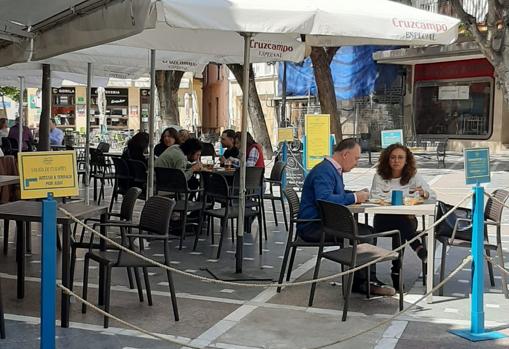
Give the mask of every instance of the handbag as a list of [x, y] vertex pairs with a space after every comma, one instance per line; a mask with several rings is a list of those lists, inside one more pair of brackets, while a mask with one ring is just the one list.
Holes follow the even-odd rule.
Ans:
[[[471, 210], [464, 208], [456, 208], [453, 212], [446, 217], [442, 222], [437, 225], [435, 231], [438, 236], [444, 236], [451, 237], [458, 218], [471, 219]], [[465, 221], [459, 221], [456, 227], [457, 237], [461, 239], [462, 237], [466, 237], [465, 235], [470, 235], [471, 227], [471, 222]], [[441, 201], [437, 202], [435, 219], [438, 220], [450, 211], [454, 207]]]

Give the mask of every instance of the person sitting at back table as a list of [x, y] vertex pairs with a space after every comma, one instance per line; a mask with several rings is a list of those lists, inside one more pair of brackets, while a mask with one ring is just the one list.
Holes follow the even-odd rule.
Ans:
[[172, 127], [169, 127], [165, 129], [161, 135], [160, 141], [154, 148], [154, 154], [157, 158], [158, 157], [169, 147], [175, 144], [179, 144], [179, 135], [176, 129]]
[[[33, 142], [34, 144], [34, 139], [31, 131], [30, 130], [27, 126], [23, 126], [22, 137], [22, 150], [24, 151], [33, 150], [31, 149]], [[12, 139], [17, 144], [19, 144], [18, 139], [19, 141], [19, 117], [15, 120], [16, 124], [10, 128], [8, 136], [8, 138]]]
[[[343, 140], [335, 146], [333, 156], [326, 158], [312, 169], [306, 177], [303, 187], [298, 219], [319, 219], [320, 217], [317, 200], [323, 200], [343, 205], [348, 205], [365, 202], [369, 196], [369, 192], [365, 190], [354, 192], [346, 191], [343, 179], [343, 173], [351, 171], [357, 165], [361, 152], [361, 147], [352, 138]], [[297, 223], [297, 233], [305, 242], [319, 242], [322, 234], [321, 225], [317, 222]], [[395, 289], [383, 284], [376, 278], [376, 264], [370, 266], [370, 293], [378, 295], [391, 296], [395, 294]], [[352, 290], [356, 292], [367, 293], [367, 267], [355, 273]], [[370, 226], [358, 223], [358, 231], [360, 235], [372, 234], [373, 230]], [[332, 236], [325, 236], [326, 242], [334, 241]], [[375, 241], [365, 241], [371, 243]]]
[[[202, 170], [202, 164], [198, 161], [201, 155], [202, 145], [198, 139], [191, 138], [182, 144], [178, 145], [176, 144], [166, 149], [155, 161], [155, 167], [179, 169], [183, 171], [188, 181], [190, 180], [194, 172], [198, 172]], [[196, 183], [189, 183], [190, 187], [193, 189], [197, 188]]]
[[49, 137], [50, 145], [61, 145], [63, 144], [64, 136], [64, 132], [56, 126], [55, 119], [51, 118], [50, 121], [50, 130]]
[[178, 133], [179, 135], [178, 142], [176, 143], [182, 144], [186, 141], [191, 138], [190, 132], [189, 131], [185, 129], [180, 129]]
[[147, 160], [144, 154], [147, 152], [149, 144], [149, 137], [148, 133], [144, 132], [139, 132], [133, 136], [127, 143], [127, 145], [124, 149], [122, 154], [122, 158], [128, 160], [128, 159], [141, 161], [147, 165]]
[[225, 160], [230, 158], [231, 157], [235, 158], [239, 158], [239, 150], [235, 145], [235, 135], [236, 135], [235, 131], [231, 129], [226, 129], [228, 130], [224, 130], [221, 136], [221, 144], [224, 149], [225, 147], [225, 150], [222, 156], [220, 157], [220, 161], [221, 165], [224, 165]]
[[[373, 179], [371, 190], [371, 197], [378, 199], [382, 199], [390, 202], [390, 197], [392, 190], [398, 190], [402, 191], [404, 196], [409, 196], [414, 197], [415, 194], [424, 199], [434, 198], [435, 195], [425, 180], [417, 172], [415, 159], [411, 151], [405, 146], [401, 144], [392, 144], [381, 153], [377, 168], [377, 172]], [[403, 241], [408, 241], [417, 235], [417, 218], [413, 215], [391, 215], [377, 214], [374, 218], [374, 225], [375, 231], [380, 232], [391, 230], [399, 230]], [[427, 256], [427, 252], [420, 240], [415, 240], [410, 245], [422, 261], [426, 262]], [[399, 259], [392, 261], [392, 271], [391, 275], [394, 286], [398, 290], [399, 282]], [[399, 247], [396, 240], [393, 240], [393, 249]]]
[[9, 133], [8, 124], [8, 122], [7, 118], [1, 118], [0, 121], [0, 138], [8, 137]]
[[[246, 167], [256, 167], [263, 168], [265, 167], [263, 151], [262, 146], [258, 143], [256, 143], [251, 134], [247, 131], [246, 158]], [[236, 132], [235, 137], [235, 146], [237, 149], [241, 150], [241, 140], [242, 132]], [[236, 167], [240, 167], [240, 160], [232, 157], [232, 164]], [[239, 150], [239, 156], [240, 152]]]

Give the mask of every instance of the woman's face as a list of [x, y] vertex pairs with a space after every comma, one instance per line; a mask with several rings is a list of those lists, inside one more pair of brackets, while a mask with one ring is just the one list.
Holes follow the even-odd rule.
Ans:
[[240, 149], [241, 145], [240, 138], [235, 138], [234, 142], [234, 146], [238, 149]]
[[390, 167], [393, 171], [402, 171], [404, 167], [406, 164], [406, 153], [403, 149], [397, 148], [390, 153], [389, 159], [389, 163]]
[[164, 136], [163, 137], [163, 141], [166, 146], [170, 146], [174, 144], [175, 144], [175, 139], [171, 136], [169, 132], [165, 132]]

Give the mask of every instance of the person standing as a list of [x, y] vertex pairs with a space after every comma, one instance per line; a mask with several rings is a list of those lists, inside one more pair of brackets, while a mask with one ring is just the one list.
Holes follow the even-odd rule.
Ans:
[[[301, 199], [299, 215], [299, 219], [319, 219], [320, 217], [317, 200], [323, 200], [343, 205], [366, 202], [369, 197], [369, 192], [365, 190], [354, 192], [345, 190], [343, 174], [350, 171], [356, 167], [361, 153], [361, 147], [352, 138], [343, 140], [335, 147], [332, 157], [327, 157], [310, 171], [304, 182]], [[320, 222], [297, 223], [297, 235], [307, 242], [320, 242], [322, 232]], [[376, 277], [376, 265], [370, 265], [370, 292], [375, 295], [390, 296], [395, 295], [395, 289], [380, 282]], [[356, 292], [367, 293], [367, 267], [354, 274], [352, 291]], [[359, 235], [366, 235], [374, 233], [373, 228], [365, 224], [358, 224]], [[332, 242], [335, 237], [325, 236], [326, 242]], [[373, 241], [365, 241], [369, 243], [376, 243]]]
[[49, 135], [50, 145], [61, 145], [63, 144], [64, 136], [64, 132], [56, 126], [55, 119], [51, 118], [53, 119], [50, 119], [50, 131]]
[[9, 133], [8, 124], [8, 122], [7, 118], [1, 118], [0, 121], [0, 138], [8, 137]]

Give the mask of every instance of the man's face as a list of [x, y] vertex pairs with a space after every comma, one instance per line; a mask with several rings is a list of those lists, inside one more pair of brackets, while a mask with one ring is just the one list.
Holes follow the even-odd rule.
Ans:
[[228, 137], [226, 133], [222, 133], [221, 138], [221, 143], [224, 148], [231, 148], [233, 145], [234, 141], [232, 138]]
[[356, 167], [360, 158], [361, 153], [361, 149], [359, 145], [357, 145], [352, 149], [347, 149], [343, 151], [339, 154], [341, 160], [340, 162], [342, 169], [343, 172], [349, 172], [354, 168]]
[[188, 160], [191, 162], [195, 162], [198, 161], [201, 155], [201, 151], [198, 151], [188, 156]]

